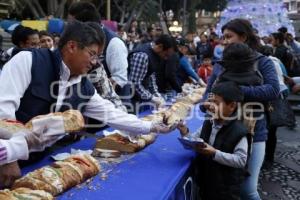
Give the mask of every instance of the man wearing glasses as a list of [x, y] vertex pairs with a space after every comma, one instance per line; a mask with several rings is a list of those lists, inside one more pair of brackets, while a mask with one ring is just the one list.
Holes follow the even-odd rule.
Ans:
[[[38, 115], [47, 114], [51, 112], [62, 112], [69, 109], [74, 109], [78, 110], [85, 116], [99, 120], [114, 128], [126, 131], [135, 134], [147, 134], [151, 132], [168, 132], [171, 130], [164, 125], [140, 120], [134, 115], [128, 114], [116, 108], [111, 102], [100, 97], [91, 83], [84, 75], [92, 68], [92, 63], [95, 62], [97, 56], [102, 52], [105, 41], [105, 37], [98, 24], [94, 23], [71, 22], [66, 28], [59, 42], [58, 49], [54, 51], [47, 49], [36, 49], [29, 51], [23, 51], [17, 54], [8, 62], [4, 65], [2, 73], [0, 77], [0, 119], [8, 119], [17, 120], [23, 123], [27, 122], [32, 118]], [[33, 144], [39, 144], [44, 148], [30, 148], [30, 138], [17, 134], [18, 138], [14, 137], [7, 139], [1, 137], [3, 134], [0, 129], [0, 166], [0, 183], [3, 183], [3, 178], [13, 181], [18, 170], [16, 160], [24, 160], [28, 159], [28, 153], [37, 149], [43, 150], [46, 147], [65, 136], [65, 133], [45, 139], [43, 134], [40, 135], [34, 134], [36, 140]], [[5, 183], [9, 185], [11, 181]], [[8, 165], [3, 165], [7, 163], [11, 163]], [[14, 177], [9, 179], [6, 177]]]

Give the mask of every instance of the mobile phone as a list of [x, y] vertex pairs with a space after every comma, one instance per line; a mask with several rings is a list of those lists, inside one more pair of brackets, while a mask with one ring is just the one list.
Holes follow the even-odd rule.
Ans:
[[181, 143], [185, 149], [190, 149], [190, 150], [195, 148], [198, 144], [201, 148], [205, 148], [206, 146], [206, 145], [203, 139], [196, 137], [187, 137], [186, 136], [182, 137], [178, 138], [178, 139]]

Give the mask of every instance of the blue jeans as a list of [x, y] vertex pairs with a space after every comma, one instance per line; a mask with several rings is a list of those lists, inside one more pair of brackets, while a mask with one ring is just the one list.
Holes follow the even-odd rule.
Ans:
[[250, 174], [250, 176], [246, 178], [242, 185], [241, 190], [241, 199], [244, 200], [259, 200], [261, 199], [257, 190], [257, 187], [260, 170], [264, 159], [265, 151], [265, 141], [261, 142], [256, 142], [252, 144], [252, 152], [250, 158], [248, 162], [248, 170]]

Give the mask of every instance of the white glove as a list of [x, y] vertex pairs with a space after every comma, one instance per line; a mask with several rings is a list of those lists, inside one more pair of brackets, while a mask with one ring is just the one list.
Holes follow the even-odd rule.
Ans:
[[29, 152], [33, 152], [42, 151], [47, 147], [51, 146], [52, 145], [61, 138], [67, 134], [65, 133], [57, 134], [53, 134], [53, 132], [48, 130], [52, 130], [50, 129], [44, 129], [44, 130], [36, 132], [26, 131], [28, 132], [23, 132], [21, 133], [25, 135], [24, 136], [27, 142]]
[[13, 134], [9, 131], [3, 128], [0, 128], [0, 139], [10, 139], [11, 138]]
[[168, 133], [174, 130], [177, 126], [177, 124], [174, 124], [176, 125], [169, 127], [171, 126], [168, 126], [165, 124], [161, 122], [159, 122], [153, 121], [151, 127], [150, 132], [159, 133]]
[[153, 96], [151, 100], [151, 102], [152, 102], [158, 107], [163, 107], [165, 104], [165, 100], [160, 96], [161, 97]]

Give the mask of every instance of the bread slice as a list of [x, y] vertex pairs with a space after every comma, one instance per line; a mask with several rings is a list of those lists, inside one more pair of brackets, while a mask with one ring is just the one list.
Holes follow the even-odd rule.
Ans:
[[59, 194], [64, 191], [64, 183], [62, 179], [62, 175], [60, 171], [49, 166], [48, 166], [41, 168], [30, 173], [20, 179], [19, 179], [14, 183], [13, 188], [18, 188], [23, 187], [32, 189], [37, 190], [43, 190], [48, 192], [55, 196]]
[[190, 105], [183, 102], [178, 102], [174, 104], [173, 104], [170, 109], [170, 111], [174, 114], [175, 114], [181, 118], [182, 119], [186, 118], [188, 115], [191, 109], [191, 106]]
[[169, 126], [173, 126], [175, 124], [179, 123], [182, 119], [177, 113], [173, 113], [170, 115], [169, 116], [166, 120], [166, 121], [165, 125], [166, 124]]
[[[53, 162], [52, 167], [54, 167], [55, 168], [66, 165], [70, 167], [71, 169], [72, 167], [72, 173], [74, 173], [74, 178], [76, 178], [76, 183], [78, 179], [80, 184], [84, 179], [84, 177], [82, 169], [81, 169], [76, 165], [70, 162], [62, 161], [58, 161], [54, 163]], [[64, 175], [63, 178], [65, 181]]]
[[5, 136], [7, 137], [3, 136], [2, 137], [1, 139], [9, 139], [14, 133], [24, 130], [26, 130], [26, 128], [22, 123], [15, 120], [0, 120], [0, 128], [5, 130], [6, 131], [11, 134], [11, 135]]
[[6, 189], [4, 190], [0, 190], [0, 199], [3, 200], [17, 200], [14, 196], [12, 192], [10, 190]]
[[64, 191], [80, 183], [82, 179], [76, 168], [71, 164], [67, 162], [59, 161], [52, 164], [51, 167], [61, 172], [61, 177], [63, 181], [64, 187]]
[[40, 115], [33, 118], [28, 122], [25, 124], [26, 128], [31, 129], [33, 128], [32, 121], [36, 119], [47, 118], [51, 117], [52, 116], [61, 116], [63, 117], [64, 125], [65, 132], [71, 133], [72, 132], [76, 132], [82, 130], [84, 127], [84, 119], [81, 113], [77, 110], [68, 110], [64, 112], [49, 113], [51, 114], [44, 115]]
[[164, 116], [163, 112], [160, 112], [155, 114], [149, 115], [147, 116], [142, 118], [142, 120], [146, 121], [150, 121], [161, 122], [163, 121], [163, 116]]
[[98, 162], [93, 158], [89, 155], [85, 154], [80, 154], [78, 155], [74, 155], [64, 160], [64, 162], [68, 162], [78, 167], [81, 171], [83, 176], [83, 180], [87, 180], [86, 179], [91, 177], [94, 176], [100, 172], [100, 166]]
[[112, 150], [116, 150], [121, 152], [132, 153], [137, 152], [140, 148], [140, 147], [137, 143], [133, 143], [128, 140], [128, 138], [126, 138], [118, 134], [113, 134], [97, 140], [95, 148], [106, 149]]
[[81, 113], [77, 110], [69, 110], [64, 112], [63, 111], [63, 115], [62, 113], [64, 120], [64, 125], [66, 132], [75, 132], [79, 131], [83, 129], [85, 124], [84, 121], [84, 119]]
[[205, 93], [206, 87], [202, 87], [194, 89], [193, 93], [194, 93], [202, 95]]
[[54, 200], [54, 197], [49, 193], [42, 190], [34, 190], [27, 188], [18, 188], [14, 190], [11, 190], [13, 191], [7, 189], [3, 190], [0, 190], [0, 199], [3, 200]]
[[12, 189], [23, 188], [28, 188], [34, 190], [43, 190], [53, 195], [57, 193], [55, 188], [51, 185], [46, 182], [40, 180], [32, 177], [31, 174], [32, 173], [30, 173], [25, 176], [15, 181], [12, 187]]
[[93, 166], [94, 167], [94, 171], [95, 175], [101, 171], [101, 168], [99, 163], [95, 158], [90, 155], [86, 154], [83, 154], [83, 155], [87, 161], [88, 159], [89, 161]]
[[47, 166], [33, 172], [34, 177], [42, 181], [47, 183], [53, 187], [54, 188], [55, 188], [51, 194], [52, 194], [55, 196], [58, 194], [62, 193], [64, 190], [64, 185], [65, 185], [62, 178], [62, 172], [49, 166]]
[[116, 158], [121, 156], [121, 152], [116, 150], [112, 150], [106, 149], [95, 148], [92, 154], [95, 157], [110, 158]]
[[154, 133], [149, 133], [151, 134], [140, 135], [140, 138], [144, 139], [146, 141], [146, 145], [152, 144], [155, 140], [157, 135]]
[[95, 175], [100, 172], [100, 166], [98, 162], [92, 156], [85, 154], [71, 156], [63, 161], [59, 161], [49, 166], [44, 167], [29, 173], [25, 176], [15, 181], [12, 188], [16, 190], [19, 188], [26, 188], [34, 190], [43, 190], [55, 196], [72, 187], [82, 182], [82, 181]]
[[54, 200], [54, 197], [49, 193], [42, 190], [33, 190], [26, 188], [18, 188], [12, 191], [11, 191], [16, 198], [22, 200], [24, 199], [37, 200]]
[[203, 96], [201, 95], [203, 94], [194, 93], [187, 96], [187, 98], [194, 104], [196, 104], [200, 102]]

